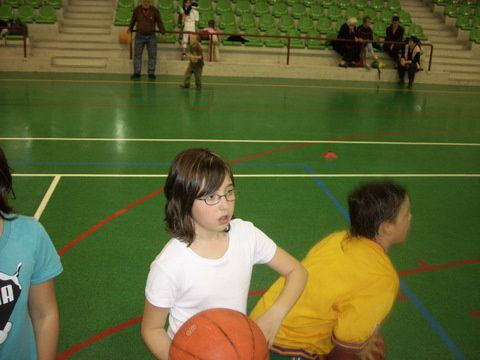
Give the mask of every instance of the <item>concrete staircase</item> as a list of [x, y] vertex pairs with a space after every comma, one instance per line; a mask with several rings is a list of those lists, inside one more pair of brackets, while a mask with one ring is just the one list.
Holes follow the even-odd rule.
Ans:
[[108, 57], [120, 57], [125, 51], [125, 46], [121, 46], [118, 42], [112, 42], [111, 28], [115, 6], [114, 0], [70, 0], [64, 6], [58, 25], [58, 34], [52, 38], [39, 38], [32, 42], [32, 55], [42, 57], [50, 56], [51, 60], [52, 72], [57, 68], [89, 69], [93, 72], [107, 69]]
[[[467, 36], [460, 37], [458, 31], [455, 27], [455, 19], [448, 19], [443, 16], [443, 8], [436, 7], [431, 3], [427, 1], [415, 0], [401, 0], [401, 7], [410, 13], [413, 21], [423, 27], [425, 33], [428, 38], [428, 42], [434, 44], [432, 68], [435, 71], [449, 72], [449, 78], [451, 82], [468, 82], [476, 85], [480, 85], [480, 58], [479, 54], [471, 50]], [[430, 47], [424, 47], [425, 53], [423, 57], [424, 64], [429, 55], [430, 51]]]
[[[115, 0], [66, 0], [63, 8], [58, 13], [59, 22], [54, 25], [30, 24], [30, 40], [28, 57], [20, 61], [23, 51], [19, 44], [0, 49], [0, 71], [82, 72], [99, 73], [119, 73], [130, 74], [132, 70], [132, 62], [129, 58], [129, 46], [118, 43], [118, 35], [124, 28], [113, 26], [113, 17], [115, 9]], [[338, 55], [332, 50], [291, 49], [290, 65], [286, 65], [287, 49], [269, 48], [258, 48], [242, 46], [222, 46], [221, 51], [222, 62], [213, 63], [207, 62], [204, 71], [204, 75], [223, 76], [298, 78], [374, 81], [394, 82], [398, 78], [392, 62], [380, 51], [380, 56], [388, 65], [379, 78], [376, 70], [367, 70], [363, 68], [347, 69], [337, 67]], [[421, 83], [455, 84], [480, 85], [480, 47], [471, 51], [467, 36], [457, 32], [451, 19], [444, 19], [442, 9], [435, 8], [428, 0], [402, 0], [401, 6], [410, 13], [414, 21], [422, 26], [430, 41], [434, 46], [432, 71], [424, 71], [418, 74], [415, 81]], [[179, 44], [161, 44], [159, 48], [157, 59], [157, 74], [182, 75], [187, 63], [180, 61]], [[423, 65], [427, 69], [430, 47], [424, 46]], [[145, 53], [142, 69], [146, 69], [147, 57]]]

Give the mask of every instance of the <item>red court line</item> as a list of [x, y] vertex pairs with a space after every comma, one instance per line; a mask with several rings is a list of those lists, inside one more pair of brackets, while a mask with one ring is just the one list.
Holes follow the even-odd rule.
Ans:
[[98, 341], [103, 339], [108, 336], [120, 331], [126, 328], [141, 322], [142, 318], [143, 317], [139, 316], [122, 323], [104, 331], [90, 338], [83, 342], [73, 346], [57, 356], [56, 360], [62, 360], [66, 359], [82, 349]]
[[447, 268], [460, 266], [477, 263], [480, 263], [480, 258], [475, 259], [467, 260], [466, 260], [437, 265], [431, 266], [427, 264], [424, 262], [419, 262], [421, 266], [419, 268], [399, 271], [398, 273], [400, 276], [404, 276], [413, 274], [426, 272], [439, 270]]
[[122, 215], [129, 210], [134, 207], [163, 192], [163, 188], [154, 191], [146, 196], [139, 199], [129, 204], [123, 208], [117, 211], [113, 214], [106, 218], [84, 232], [64, 246], [58, 250], [58, 254], [61, 256], [63, 255], [74, 246], [98, 230], [106, 224], [118, 217]]
[[[101, 340], [106, 337], [124, 329], [125, 328], [141, 322], [142, 317], [137, 317], [114, 327], [94, 336], [79, 344], [73, 346], [65, 351], [57, 357], [57, 360], [63, 360], [93, 343]], [[434, 271], [457, 266], [461, 266], [480, 262], [480, 259], [474, 259], [472, 260], [461, 261], [433, 266], [427, 265], [425, 267], [409, 270], [400, 271], [397, 273], [401, 276], [430, 271]], [[264, 294], [267, 290], [249, 290], [249, 296], [259, 296]], [[408, 297], [403, 294], [398, 294], [396, 301], [408, 301]], [[470, 311], [470, 314], [475, 317], [480, 317], [480, 312]], [[427, 264], [422, 261], [421, 263]]]
[[471, 313], [470, 314], [475, 317], [480, 318], [480, 312], [478, 312], [473, 310], [469, 312]]

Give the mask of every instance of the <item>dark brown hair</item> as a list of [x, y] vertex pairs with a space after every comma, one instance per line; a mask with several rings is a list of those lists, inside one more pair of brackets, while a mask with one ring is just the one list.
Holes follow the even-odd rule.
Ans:
[[13, 213], [13, 209], [11, 205], [9, 205], [8, 199], [10, 194], [14, 195], [12, 184], [12, 180], [11, 169], [8, 164], [6, 157], [1, 147], [0, 148], [0, 217], [5, 220], [11, 220], [13, 217], [6, 217], [5, 215]]
[[394, 222], [401, 206], [407, 195], [406, 189], [390, 181], [384, 181], [380, 182], [372, 182], [361, 185], [350, 193], [348, 199], [350, 222], [350, 236], [362, 236], [370, 239], [374, 239], [382, 222]]
[[192, 215], [192, 207], [195, 200], [203, 196], [213, 194], [222, 184], [226, 176], [229, 176], [234, 184], [233, 174], [229, 166], [220, 156], [205, 148], [192, 148], [179, 153], [175, 158], [171, 166], [165, 183], [164, 192], [166, 197], [165, 212], [165, 216], [166, 228], [172, 236], [190, 245], [194, 241], [195, 234], [194, 221]]

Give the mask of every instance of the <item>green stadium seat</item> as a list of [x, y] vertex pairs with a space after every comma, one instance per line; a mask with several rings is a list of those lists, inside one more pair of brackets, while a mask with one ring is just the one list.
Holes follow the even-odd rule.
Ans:
[[275, 28], [275, 21], [272, 15], [270, 14], [265, 14], [261, 16], [259, 22], [259, 29], [263, 31], [267, 31], [269, 29]]
[[131, 8], [117, 8], [116, 11], [115, 18], [114, 22], [115, 26], [129, 26], [132, 15], [133, 9]]
[[297, 3], [302, 3], [302, 0], [284, 0], [285, 2], [288, 6], [292, 6]]
[[[226, 45], [237, 46], [241, 46], [242, 44], [242, 42], [238, 41], [234, 41], [228, 40], [229, 38], [229, 36], [222, 36], [221, 38], [222, 44]], [[239, 33], [239, 32], [235, 25], [231, 25], [233, 26], [229, 26], [224, 29], [224, 33], [229, 34], [235, 34]]]
[[480, 28], [476, 28], [471, 30], [469, 40], [477, 44], [480, 44]]
[[242, 31], [243, 30], [254, 28], [256, 27], [254, 14], [250, 13], [244, 13], [246, 14], [242, 14], [239, 19], [239, 27]]
[[3, 3], [7, 5], [9, 5], [13, 8], [18, 8], [22, 3], [22, 1], [20, 0], [4, 0]]
[[324, 15], [324, 9], [321, 5], [317, 4], [313, 4], [310, 10], [310, 16], [313, 20], [317, 20]]
[[254, 10], [255, 15], [259, 17], [265, 14], [269, 14], [270, 13], [269, 6], [267, 2], [263, 0], [259, 0], [255, 5], [255, 12]]
[[282, 15], [279, 20], [278, 27], [278, 29], [282, 32], [286, 33], [295, 28], [294, 20], [291, 16], [286, 14], [287, 15]]
[[382, 11], [384, 8], [384, 0], [373, 0], [371, 4], [371, 7], [376, 10], [378, 11]]
[[0, 7], [0, 20], [7, 21], [13, 18], [12, 6], [11, 5], [3, 4], [1, 4]]
[[173, 4], [174, 5], [172, 0], [159, 0], [157, 6], [159, 10], [161, 13], [166, 12], [170, 13], [173, 12], [174, 8]]
[[232, 9], [230, 0], [218, 0], [216, 7], [216, 13], [219, 15], [227, 14], [228, 13], [232, 13]]
[[18, 17], [22, 22], [27, 24], [32, 23], [35, 21], [35, 15], [33, 7], [29, 5], [23, 5], [18, 8], [17, 13]]
[[[316, 39], [308, 39], [305, 41], [307, 49], [322, 49], [322, 50], [326, 48], [326, 43], [324, 40]], [[322, 35], [314, 30], [308, 33], [307, 37], [313, 37], [318, 38], [322, 36]]]
[[[281, 48], [285, 46], [285, 39], [281, 38], [272, 38], [266, 37], [264, 41], [264, 43], [266, 47], [270, 47]], [[269, 28], [265, 33], [265, 35], [274, 35], [276, 36], [280, 35], [279, 31], [278, 30], [274, 28]]]
[[44, 0], [43, 3], [43, 5], [47, 5], [51, 6], [55, 9], [60, 9], [62, 6], [62, 0]]
[[174, 29], [176, 25], [178, 18], [177, 14], [176, 13], [172, 13], [168, 14], [167, 12], [167, 14], [162, 16], [162, 21], [165, 28]]
[[474, 16], [473, 23], [473, 28], [480, 28], [480, 16], [476, 16], [475, 18]]
[[432, 0], [432, 3], [440, 6], [444, 6], [449, 3], [449, 0]]
[[[248, 35], [243, 37], [249, 42], [245, 42], [245, 46], [254, 47], [262, 47], [264, 43], [264, 41], [262, 37], [250, 36], [249, 37]], [[260, 34], [257, 28], [253, 27], [245, 30], [245, 34], [259, 35]]]
[[332, 5], [328, 7], [328, 15], [327, 13], [328, 18], [334, 21], [338, 21], [342, 16], [342, 12], [341, 8], [336, 5]]
[[242, 14], [251, 13], [251, 5], [249, 1], [244, 0], [240, 0], [236, 2], [235, 13], [237, 16], [241, 16]]
[[305, 34], [309, 32], [314, 29], [314, 25], [313, 21], [310, 17], [306, 16], [304, 16], [298, 19], [298, 24], [297, 29], [301, 32], [299, 33]]
[[392, 11], [396, 13], [398, 13], [401, 9], [401, 5], [399, 0], [388, 0], [387, 3], [387, 8]]
[[473, 16], [474, 14], [474, 8], [469, 5], [463, 4], [458, 9], [457, 13], [458, 15]]
[[[178, 42], [178, 34], [168, 34], [162, 35], [157, 33], [156, 35], [156, 39], [157, 43], [172, 44], [174, 44]], [[167, 29], [166, 27], [166, 30], [175, 30], [173, 29]]]
[[359, 10], [363, 10], [368, 7], [368, 5], [367, 0], [353, 0], [354, 2], [354, 6]]
[[280, 1], [273, 4], [272, 10], [272, 14], [275, 18], [279, 18], [283, 15], [289, 14], [288, 13], [288, 7], [285, 3]]
[[386, 23], [391, 23], [391, 20], [394, 15], [392, 11], [388, 9], [385, 9], [382, 13], [380, 17], [380, 21], [381, 20]]
[[450, 3], [446, 5], [444, 9], [444, 15], [450, 17], [456, 17], [457, 15], [458, 10], [459, 6], [456, 4]]
[[359, 10], [353, 6], [348, 6], [345, 10], [345, 18], [347, 19], [353, 17], [359, 19], [361, 18], [359, 14]]
[[368, 8], [363, 9], [363, 16], [368, 16], [372, 19], [373, 23], [377, 18], [377, 11], [375, 9], [371, 8], [368, 7]]
[[427, 40], [428, 39], [425, 34], [424, 35], [423, 28], [419, 25], [414, 23], [413, 22], [409, 28], [408, 33], [409, 36], [414, 36], [423, 41]]
[[470, 30], [474, 28], [474, 24], [473, 23], [474, 17], [470, 16], [463, 15], [459, 15], [456, 20], [456, 28], [464, 30]]
[[221, 15], [220, 16], [219, 27], [222, 29], [230, 28], [236, 25], [235, 18], [233, 14], [234, 13], [228, 13], [228, 12]]
[[404, 26], [408, 27], [409, 26], [412, 24], [412, 20], [410, 15], [408, 12], [404, 10], [400, 10], [399, 15], [401, 25]]
[[346, 9], [347, 7], [351, 5], [351, 1], [349, 0], [337, 0], [337, 2], [336, 2], [338, 6], [342, 9]]
[[215, 18], [214, 14], [212, 10], [208, 11], [209, 10], [204, 10], [200, 12], [199, 21], [199, 28], [202, 29], [208, 26], [208, 21], [211, 20], [215, 20]]
[[302, 17], [307, 15], [306, 8], [303, 4], [299, 3], [297, 3], [293, 5], [291, 10], [291, 14], [293, 18], [298, 19]]
[[325, 35], [326, 34], [330, 31], [332, 30], [332, 23], [330, 19], [325, 17], [323, 17], [319, 19], [317, 23], [317, 31], [320, 33]]
[[56, 23], [57, 19], [56, 12], [54, 8], [50, 5], [44, 5], [39, 9], [38, 16], [36, 20], [36, 23], [47, 24], [52, 24]]
[[[294, 48], [301, 49], [305, 48], [305, 40], [297, 38], [290, 38], [290, 48]], [[298, 30], [292, 29], [288, 34], [288, 35], [297, 37], [301, 36], [300, 32]], [[288, 44], [288, 40], [287, 38], [287, 42]]]
[[377, 20], [373, 26], [372, 25], [374, 36], [375, 36], [380, 39], [385, 38], [387, 24], [380, 20]]
[[201, 14], [206, 11], [211, 12], [213, 11], [211, 0], [199, 0], [198, 3], [198, 9], [200, 13]]
[[117, 8], [132, 8], [136, 5], [135, 4], [134, 0], [118, 0], [117, 4]]
[[335, 1], [333, 0], [318, 0], [320, 1], [320, 5], [323, 7], [328, 9], [330, 6], [335, 4]]
[[41, 1], [39, 0], [25, 0], [24, 3], [24, 5], [28, 5], [35, 9], [38, 9], [41, 5]]
[[314, 5], [318, 3], [317, 2], [316, 0], [303, 0], [303, 4], [308, 8], [309, 8]]

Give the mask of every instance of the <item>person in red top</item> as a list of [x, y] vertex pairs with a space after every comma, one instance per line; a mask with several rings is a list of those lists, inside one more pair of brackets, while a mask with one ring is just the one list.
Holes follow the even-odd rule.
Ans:
[[147, 46], [148, 56], [148, 77], [153, 80], [156, 78], [155, 74], [157, 47], [155, 32], [157, 26], [161, 33], [165, 34], [165, 29], [159, 13], [158, 9], [151, 5], [149, 0], [142, 0], [142, 4], [136, 7], [133, 12], [129, 28], [128, 30], [132, 32], [136, 23], [136, 32], [134, 48], [134, 72], [131, 78], [136, 79], [140, 78], [141, 74], [141, 69], [142, 55], [145, 45]]

